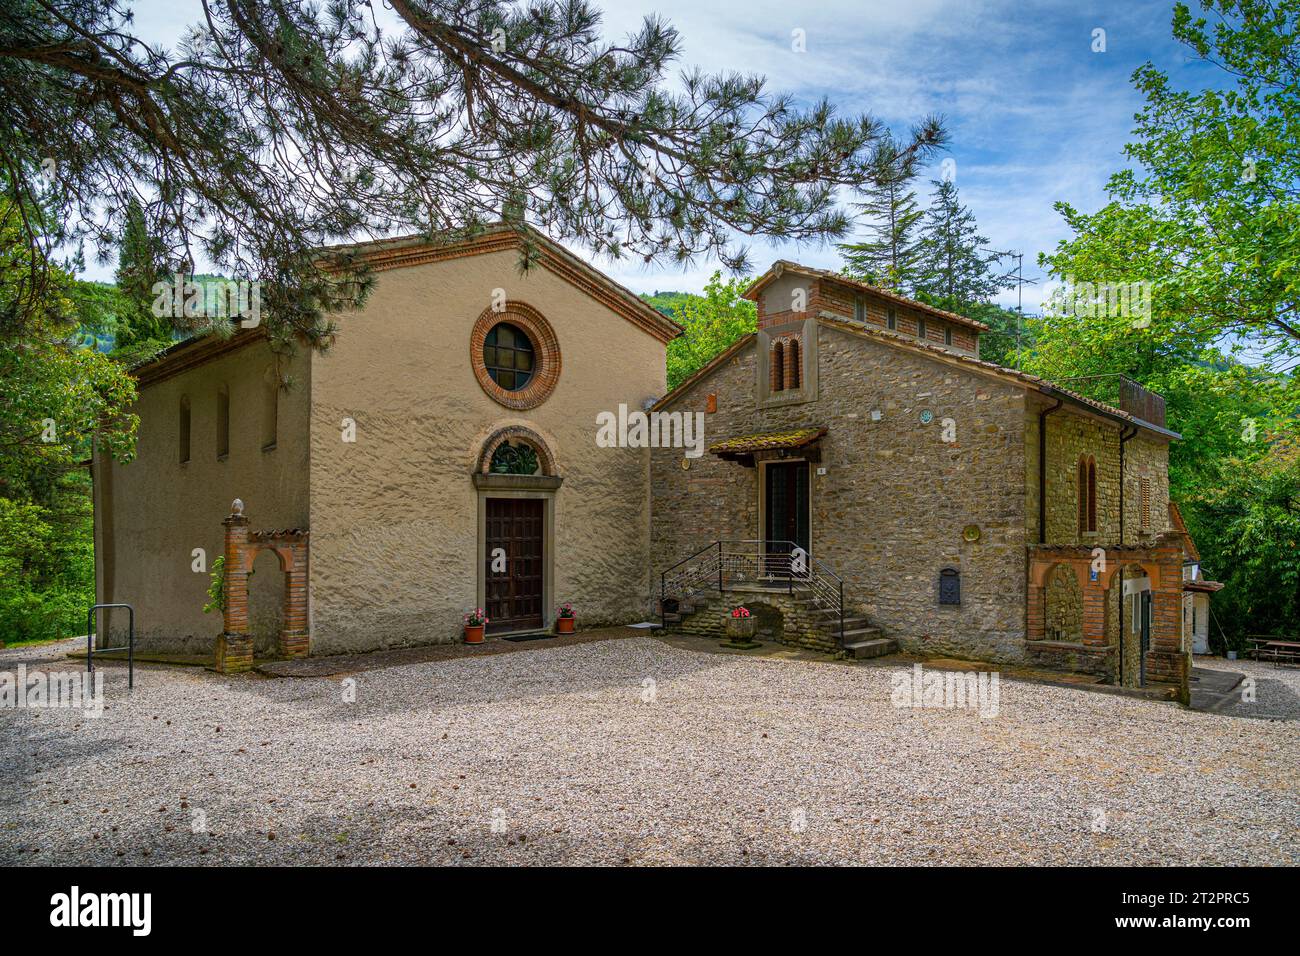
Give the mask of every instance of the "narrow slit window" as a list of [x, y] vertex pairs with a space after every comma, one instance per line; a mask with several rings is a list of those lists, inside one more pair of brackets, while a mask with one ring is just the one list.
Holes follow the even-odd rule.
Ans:
[[926, 320], [923, 318], [917, 318], [917, 337], [924, 340], [927, 338], [927, 329]]
[[887, 328], [891, 330], [896, 330], [897, 325], [896, 312], [894, 308], [890, 307], [887, 313]]
[[799, 339], [793, 339], [788, 343], [786, 360], [787, 364], [786, 385], [787, 389], [799, 389], [801, 384], [801, 351]]
[[1077, 470], [1077, 494], [1078, 498], [1077, 507], [1078, 530], [1081, 534], [1087, 530], [1087, 466], [1085, 458], [1080, 457]]
[[180, 400], [178, 430], [178, 455], [180, 463], [189, 463], [191, 455], [191, 405], [188, 396], [182, 396]]
[[1087, 531], [1092, 532], [1097, 532], [1096, 499], [1096, 471], [1095, 458], [1090, 456], [1088, 460], [1087, 476], [1088, 494]]
[[230, 402], [229, 389], [224, 386], [219, 389], [217, 396], [217, 458], [222, 459], [228, 456], [230, 444]]
[[776, 392], [783, 391], [785, 387], [784, 369], [785, 359], [785, 352], [782, 344], [779, 340], [772, 347], [770, 358], [771, 372], [770, 379], [771, 391]]
[[944, 332], [944, 341], [946, 346], [952, 346], [953, 342], [953, 335], [951, 327], [945, 327]]
[[865, 298], [861, 296], [856, 296], [854, 302], [854, 313], [856, 321], [866, 324], [868, 315]]

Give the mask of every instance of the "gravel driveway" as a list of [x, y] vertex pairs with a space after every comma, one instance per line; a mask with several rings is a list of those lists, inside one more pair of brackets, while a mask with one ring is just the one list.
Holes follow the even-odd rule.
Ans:
[[[650, 637], [631, 636], [581, 645], [401, 666], [355, 674], [355, 702], [347, 703], [348, 678], [224, 677], [195, 669], [142, 667], [128, 699], [123, 668], [106, 666], [108, 707], [100, 720], [71, 711], [0, 710], [0, 864], [528, 864], [862, 863], [873, 864], [1300, 864], [1300, 724], [1191, 712], [1169, 705], [1029, 683], [1002, 681], [999, 716], [984, 719], [971, 710], [895, 709], [890, 678], [903, 668], [718, 656], [670, 647]], [[62, 646], [0, 651], [0, 672], [25, 664], [73, 669]]]

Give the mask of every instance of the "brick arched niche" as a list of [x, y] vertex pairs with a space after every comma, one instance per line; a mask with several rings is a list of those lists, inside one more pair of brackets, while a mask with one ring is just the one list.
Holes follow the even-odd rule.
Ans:
[[307, 656], [311, 648], [307, 609], [308, 531], [300, 529], [250, 532], [242, 501], [236, 499], [232, 504], [232, 513], [225, 519], [223, 632], [217, 640], [215, 669], [223, 674], [250, 670], [253, 662], [253, 644], [249, 626], [248, 576], [259, 551], [268, 550], [276, 555], [285, 580], [282, 628], [279, 635], [279, 649], [282, 656], [290, 658]]
[[[1042, 545], [1029, 548], [1027, 627], [1027, 639], [1032, 650], [1041, 651], [1040, 659], [1079, 670], [1122, 679], [1117, 660], [1119, 638], [1108, 625], [1108, 590], [1122, 580], [1120, 570], [1141, 571], [1149, 578], [1152, 597], [1151, 643], [1144, 659], [1146, 678], [1176, 684], [1183, 700], [1188, 696], [1190, 661], [1182, 646], [1182, 540], [1177, 534], [1162, 534], [1151, 547], [1125, 545], [1102, 549], [1105, 564], [1095, 572], [1092, 547]], [[1047, 598], [1051, 575], [1061, 566], [1069, 568], [1078, 582], [1082, 606], [1082, 634], [1079, 642], [1051, 641], [1047, 632]]]
[[539, 467], [538, 476], [553, 476], [557, 474], [554, 458], [545, 440], [533, 430], [523, 426], [513, 425], [497, 430], [484, 443], [476, 464], [475, 473], [485, 475], [491, 474], [492, 463], [498, 451], [506, 444], [523, 444], [531, 447], [537, 456]]

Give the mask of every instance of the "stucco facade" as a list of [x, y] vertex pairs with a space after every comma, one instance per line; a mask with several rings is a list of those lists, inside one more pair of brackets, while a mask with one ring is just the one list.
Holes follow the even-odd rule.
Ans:
[[[140, 371], [140, 441], [135, 461], [121, 466], [101, 457], [95, 462], [99, 600], [135, 604], [140, 647], [191, 653], [209, 653], [222, 628], [221, 615], [202, 614], [210, 576], [191, 570], [191, 549], [204, 547], [208, 565], [222, 550], [223, 523], [235, 498], [242, 499], [251, 530], [297, 528], [309, 531], [308, 583], [311, 654], [327, 654], [460, 639], [464, 612], [485, 604], [484, 515], [489, 498], [536, 499], [543, 501], [541, 627], [550, 626], [557, 602], [573, 601], [586, 625], [644, 619], [650, 577], [648, 452], [640, 448], [600, 447], [595, 440], [597, 413], [646, 404], [665, 392], [665, 346], [677, 329], [640, 301], [550, 243], [538, 265], [521, 275], [518, 242], [500, 232], [451, 250], [409, 241], [376, 246], [377, 287], [361, 310], [338, 316], [339, 336], [327, 353], [301, 350], [283, 363], [274, 448], [265, 446], [265, 383], [276, 358], [258, 332], [241, 332], [231, 342], [183, 344]], [[529, 315], [548, 328], [548, 352], [537, 352], [537, 378], [547, 375], [546, 392], [531, 408], [508, 407], [488, 393], [471, 340], [484, 315], [500, 309], [503, 320]], [[249, 584], [249, 625], [257, 655], [273, 654], [280, 625], [283, 585], [273, 554], [258, 555]], [[537, 475], [483, 475], [502, 434], [537, 449], [544, 466]], [[190, 461], [181, 464], [179, 402], [190, 399]], [[229, 453], [218, 456], [218, 400], [228, 394]]]

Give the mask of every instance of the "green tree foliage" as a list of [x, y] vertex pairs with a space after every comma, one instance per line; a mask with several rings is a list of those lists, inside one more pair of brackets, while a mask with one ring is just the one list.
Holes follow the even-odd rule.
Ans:
[[7, 268], [0, 270], [0, 314], [10, 314], [17, 298], [41, 292], [21, 329], [8, 325], [0, 336], [0, 578], [0, 641], [66, 636], [84, 626], [84, 612], [93, 599], [93, 548], [89, 478], [82, 465], [95, 444], [123, 460], [131, 456], [137, 422], [129, 407], [136, 398], [134, 383], [121, 365], [87, 342], [78, 325], [83, 322], [90, 336], [112, 326], [113, 318], [98, 311], [108, 299], [101, 288], [74, 280], [66, 269], [56, 264], [23, 261], [24, 243], [9, 241], [23, 226], [14, 205], [0, 200], [0, 249], [8, 250]]
[[917, 155], [891, 137], [883, 143], [876, 156], [876, 166], [871, 180], [861, 191], [865, 199], [857, 205], [859, 217], [865, 221], [867, 237], [859, 242], [840, 244], [844, 273], [854, 278], [908, 294], [914, 290], [922, 267], [921, 248], [916, 233], [923, 214], [911, 185], [918, 174]]
[[[88, 233], [102, 249], [115, 241], [138, 196], [147, 231], [165, 246], [170, 263], [189, 273], [201, 254], [234, 279], [261, 280], [266, 323], [315, 345], [329, 342], [326, 315], [363, 297], [371, 279], [352, 252], [321, 254], [320, 247], [341, 240], [416, 232], [439, 241], [465, 238], [498, 218], [521, 230], [528, 221], [558, 240], [577, 240], [597, 254], [674, 262], [713, 253], [733, 271], [744, 271], [745, 253], [736, 236], [764, 234], [799, 241], [841, 237], [851, 221], [837, 202], [838, 191], [867, 183], [885, 132], [872, 116], [839, 117], [826, 100], [801, 108], [753, 75], [668, 74], [682, 47], [676, 31], [653, 15], [617, 43], [602, 40], [599, 13], [585, 1], [391, 0], [399, 29], [381, 33], [369, 0], [309, 4], [235, 0], [202, 6], [204, 20], [173, 49], [140, 38], [124, 0], [13, 0], [0, 24], [0, 167], [16, 172], [9, 199], [25, 211], [53, 201], [68, 226], [50, 241]], [[934, 119], [920, 123], [908, 147], [923, 156], [943, 137]], [[39, 297], [23, 296], [23, 314]]]
[[920, 270], [914, 284], [915, 293], [942, 308], [963, 314], [974, 304], [987, 302], [998, 292], [1014, 286], [1014, 276], [1000, 268], [1001, 254], [987, 251], [988, 238], [979, 234], [973, 211], [961, 204], [954, 179], [933, 180], [936, 191], [922, 221], [917, 251]]
[[1234, 335], [1236, 346], [1254, 346], [1283, 362], [1300, 354], [1297, 304], [1300, 300], [1300, 0], [1210, 0], [1203, 5], [1215, 22], [1194, 15], [1182, 2], [1175, 7], [1172, 32], [1192, 56], [1220, 67], [1219, 82], [1195, 91], [1176, 90], [1165, 73], [1149, 62], [1133, 73], [1134, 86], [1147, 97], [1127, 152], [1135, 167], [1115, 174], [1108, 185], [1111, 201], [1094, 215], [1083, 214], [1064, 202], [1056, 204], [1074, 235], [1041, 260], [1057, 275], [1081, 281], [1148, 281], [1154, 284], [1153, 297], [1181, 333], [1198, 340], [1207, 333]]
[[139, 200], [132, 199], [128, 204], [121, 237], [118, 244], [118, 262], [115, 279], [118, 296], [115, 318], [115, 346], [120, 358], [128, 365], [146, 359], [172, 343], [174, 324], [170, 316], [157, 317], [152, 308], [155, 297], [152, 290], [158, 281], [170, 282], [172, 277], [164, 274], [166, 246], [150, 233]]
[[757, 330], [756, 304], [740, 296], [752, 280], [732, 278], [724, 282], [720, 271], [713, 274], [702, 296], [691, 296], [684, 302], [675, 307], [671, 317], [684, 328], [683, 334], [669, 343], [667, 351], [667, 384], [671, 391], [741, 337]]
[[[1111, 308], [1071, 308], [1064, 299], [1031, 325], [1035, 346], [1026, 369], [1090, 393], [1099, 375], [1123, 374], [1166, 396], [1168, 426], [1184, 436], [1170, 447], [1170, 488], [1200, 549], [1206, 573], [1227, 585], [1213, 600], [1214, 617], [1235, 642], [1247, 633], [1298, 630], [1296, 491], [1300, 481], [1294, 450], [1300, 416], [1300, 381], [1285, 369], [1300, 345], [1294, 319], [1300, 231], [1296, 214], [1296, 183], [1300, 181], [1300, 89], [1297, 84], [1300, 1], [1207, 3], [1219, 19], [1212, 28], [1181, 4], [1174, 9], [1173, 32], [1194, 54], [1224, 67], [1221, 87], [1189, 92], [1174, 90], [1165, 75], [1149, 63], [1135, 72], [1134, 81], [1147, 100], [1127, 152], [1137, 167], [1114, 175], [1109, 186], [1111, 202], [1091, 216], [1057, 204], [1073, 234], [1039, 262], [1076, 289], [1084, 282], [1112, 291], [1146, 284], [1149, 290], [1129, 299], [1150, 305], [1142, 314]], [[1262, 365], [1246, 365], [1240, 357], [1248, 349], [1271, 360]]]
[[1300, 617], [1300, 475], [1300, 455], [1296, 445], [1280, 442], [1270, 445], [1268, 454], [1252, 461], [1225, 461], [1225, 482], [1200, 499], [1196, 524], [1192, 529], [1203, 552], [1216, 555], [1215, 577], [1226, 585], [1212, 600], [1212, 614], [1217, 626], [1211, 629], [1212, 643], [1222, 649], [1247, 650], [1247, 635], [1280, 635], [1295, 638]]

